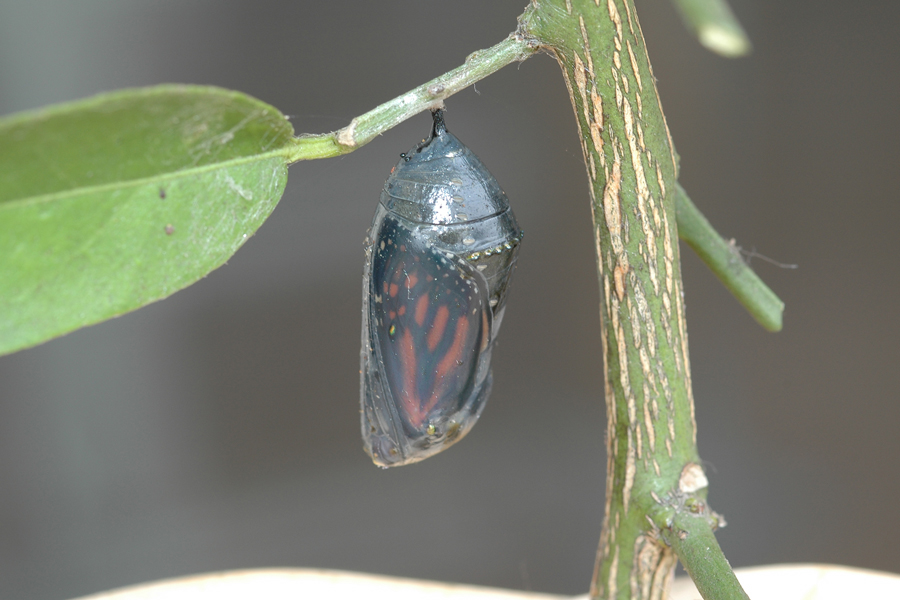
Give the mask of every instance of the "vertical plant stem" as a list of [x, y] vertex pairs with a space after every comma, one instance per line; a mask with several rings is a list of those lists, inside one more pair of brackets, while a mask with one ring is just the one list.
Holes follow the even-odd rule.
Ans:
[[601, 292], [602, 343], [604, 358], [608, 456], [604, 523], [591, 592], [593, 598], [649, 599], [666, 597], [677, 560], [677, 547], [666, 541], [675, 519], [701, 502], [710, 517], [705, 521], [710, 532], [719, 519], [705, 507], [706, 480], [698, 458], [676, 220], [677, 157], [666, 124], [632, 0], [534, 0], [521, 19], [521, 32], [555, 55], [561, 67], [577, 120], [590, 185]]

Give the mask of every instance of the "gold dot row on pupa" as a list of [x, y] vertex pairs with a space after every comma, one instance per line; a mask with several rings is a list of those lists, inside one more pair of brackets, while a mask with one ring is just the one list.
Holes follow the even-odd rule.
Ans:
[[477, 260], [481, 258], [490, 256], [494, 254], [499, 254], [505, 251], [509, 251], [519, 244], [524, 235], [524, 231], [520, 231], [519, 235], [495, 247], [471, 253], [465, 256], [467, 260]]

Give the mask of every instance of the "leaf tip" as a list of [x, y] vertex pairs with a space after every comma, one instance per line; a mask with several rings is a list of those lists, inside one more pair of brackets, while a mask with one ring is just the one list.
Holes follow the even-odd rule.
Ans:
[[708, 49], [728, 58], [734, 58], [748, 55], [752, 49], [751, 43], [742, 30], [724, 27], [717, 23], [711, 23], [699, 28], [698, 37], [701, 44]]

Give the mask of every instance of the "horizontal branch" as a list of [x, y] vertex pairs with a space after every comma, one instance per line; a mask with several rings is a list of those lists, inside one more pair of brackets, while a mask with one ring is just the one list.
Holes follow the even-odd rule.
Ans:
[[353, 119], [349, 125], [335, 132], [318, 135], [301, 135], [296, 138], [288, 156], [289, 162], [332, 157], [351, 152], [364, 145], [383, 133], [416, 114], [440, 105], [444, 99], [466, 88], [509, 64], [525, 60], [536, 51], [536, 45], [519, 34], [513, 34], [505, 40], [488, 49], [477, 51], [469, 55], [464, 64], [387, 102], [364, 114]]
[[784, 304], [744, 261], [734, 244], [725, 240], [719, 235], [701, 212], [697, 209], [681, 186], [676, 185], [676, 212], [679, 237], [687, 243], [757, 321], [766, 329], [773, 332], [781, 330]]

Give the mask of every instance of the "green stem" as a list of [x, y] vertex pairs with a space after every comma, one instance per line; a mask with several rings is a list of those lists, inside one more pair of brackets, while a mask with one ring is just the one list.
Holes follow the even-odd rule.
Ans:
[[757, 321], [766, 329], [773, 332], [781, 330], [784, 304], [748, 266], [733, 243], [724, 240], [692, 202], [680, 185], [676, 185], [676, 204], [678, 231], [679, 237], [687, 243]]
[[513, 34], [505, 40], [487, 49], [470, 54], [463, 65], [413, 89], [353, 119], [347, 127], [328, 134], [297, 136], [288, 156], [289, 162], [332, 157], [351, 152], [364, 145], [386, 131], [418, 113], [440, 105], [444, 99], [462, 90], [513, 62], [521, 62], [533, 54], [536, 48], [530, 41], [517, 34]]
[[726, 57], [738, 57], [748, 54], [752, 49], [750, 41], [732, 11], [726, 0], [673, 0], [687, 27], [694, 31], [702, 45], [714, 52]]
[[[591, 593], [592, 599], [647, 600], [666, 597], [677, 559], [681, 559], [690, 573], [704, 577], [710, 568], [716, 577], [704, 579], [703, 587], [716, 598], [732, 599], [716, 588], [730, 569], [718, 545], [709, 542], [714, 525], [720, 522], [706, 506], [706, 480], [698, 455], [678, 242], [677, 209], [679, 198], [677, 156], [665, 122], [633, 0], [534, 0], [520, 21], [522, 32], [533, 37], [559, 61], [577, 120], [590, 187], [598, 258], [607, 414], [607, 468], [605, 516]], [[699, 508], [705, 518], [705, 534], [691, 517]], [[704, 541], [706, 552], [699, 552], [693, 540]], [[676, 541], [669, 533], [691, 534]]]
[[703, 514], [693, 514], [689, 512], [681, 512], [675, 516], [670, 527], [662, 530], [662, 536], [674, 549], [704, 600], [749, 600], [748, 596], [740, 584], [720, 548], [713, 532], [715, 525], [711, 526], [709, 517]]

